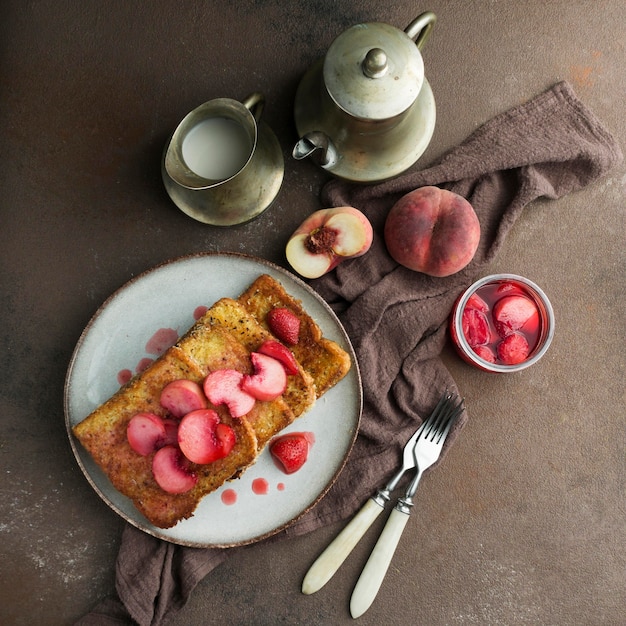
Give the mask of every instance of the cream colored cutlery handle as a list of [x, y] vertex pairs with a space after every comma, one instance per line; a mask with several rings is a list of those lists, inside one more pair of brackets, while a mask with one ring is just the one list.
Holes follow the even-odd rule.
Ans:
[[329, 545], [313, 564], [305, 576], [302, 586], [302, 593], [309, 595], [316, 592], [326, 584], [338, 569], [374, 521], [382, 511], [383, 507], [370, 498], [350, 522]]
[[361, 574], [351, 597], [350, 610], [353, 618], [357, 618], [368, 610], [375, 598], [385, 576], [405, 526], [410, 516], [394, 508]]

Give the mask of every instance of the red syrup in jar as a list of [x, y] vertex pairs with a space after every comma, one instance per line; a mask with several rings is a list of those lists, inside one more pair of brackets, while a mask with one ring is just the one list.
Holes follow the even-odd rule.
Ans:
[[487, 361], [503, 365], [515, 365], [526, 360], [536, 347], [541, 333], [541, 321], [538, 307], [531, 294], [518, 284], [511, 282], [487, 284], [479, 288], [468, 300], [463, 311], [463, 332], [470, 346], [476, 354]]
[[450, 321], [451, 337], [461, 357], [469, 363], [484, 371], [497, 372], [514, 372], [525, 368], [539, 360], [546, 353], [554, 334], [554, 314], [549, 300], [540, 288], [531, 281], [520, 276], [509, 274], [500, 274], [486, 277], [476, 282], [461, 295], [454, 306]]

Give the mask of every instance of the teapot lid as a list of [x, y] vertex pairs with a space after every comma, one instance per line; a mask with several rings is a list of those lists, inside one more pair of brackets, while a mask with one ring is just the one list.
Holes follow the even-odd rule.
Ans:
[[354, 117], [365, 120], [383, 120], [391, 118], [407, 110], [415, 101], [422, 87], [424, 76], [424, 64], [417, 45], [405, 32], [385, 23], [366, 23], [351, 27], [334, 40], [325, 56], [323, 70], [324, 83], [331, 97], [339, 107]]

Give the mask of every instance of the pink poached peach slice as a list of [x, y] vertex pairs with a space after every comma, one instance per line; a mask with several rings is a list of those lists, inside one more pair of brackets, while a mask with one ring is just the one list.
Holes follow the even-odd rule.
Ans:
[[169, 445], [157, 451], [153, 458], [152, 465], [152, 469], [153, 475], [158, 485], [165, 491], [169, 493], [176, 494], [184, 493], [192, 489], [197, 482], [197, 475], [191, 471], [187, 460], [177, 446]]
[[235, 434], [231, 427], [221, 422], [218, 414], [210, 409], [200, 409], [189, 413], [182, 419], [178, 431], [178, 444], [185, 457], [194, 463], [201, 464], [211, 463], [228, 455], [235, 444]]
[[200, 385], [190, 380], [184, 379], [179, 379], [171, 382], [165, 386], [160, 395], [160, 404], [164, 408], [174, 417], [181, 418], [186, 414], [194, 410], [205, 408], [207, 407], [207, 400]]
[[146, 456], [158, 449], [163, 441], [166, 440], [166, 427], [162, 418], [152, 413], [142, 412], [134, 415], [129, 422], [127, 428], [127, 437], [129, 444], [134, 451], [142, 456]]
[[255, 403], [255, 398], [241, 388], [241, 384], [244, 374], [236, 370], [230, 369], [222, 369], [211, 372], [205, 379], [203, 385], [204, 392], [209, 401], [216, 406], [223, 404], [227, 407], [231, 416], [235, 418], [241, 417], [249, 412], [253, 407]]
[[250, 375], [244, 375], [241, 384], [241, 388], [259, 401], [272, 401], [281, 395], [285, 390], [287, 383], [287, 375], [283, 364], [278, 360], [268, 355], [256, 352], [252, 352], [250, 356], [254, 369], [254, 374]]
[[344, 260], [364, 255], [371, 246], [373, 238], [372, 226], [366, 216], [356, 208], [346, 206], [319, 210], [307, 217], [290, 238], [286, 247], [286, 256], [289, 263], [296, 272], [306, 278], [317, 278], [330, 271]]

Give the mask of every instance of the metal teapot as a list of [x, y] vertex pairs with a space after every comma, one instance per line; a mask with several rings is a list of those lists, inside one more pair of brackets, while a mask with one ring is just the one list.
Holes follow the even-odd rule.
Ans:
[[294, 113], [299, 140], [293, 150], [293, 158], [300, 159], [310, 157], [331, 174], [350, 181], [367, 183], [376, 182], [397, 176], [416, 162], [426, 149], [434, 132], [436, 111], [433, 93], [424, 75], [424, 63], [420, 53], [436, 21], [435, 13], [425, 11], [402, 31], [390, 25], [376, 22], [354, 25], [335, 39], [324, 57], [316, 62], [303, 76], [296, 93]]

